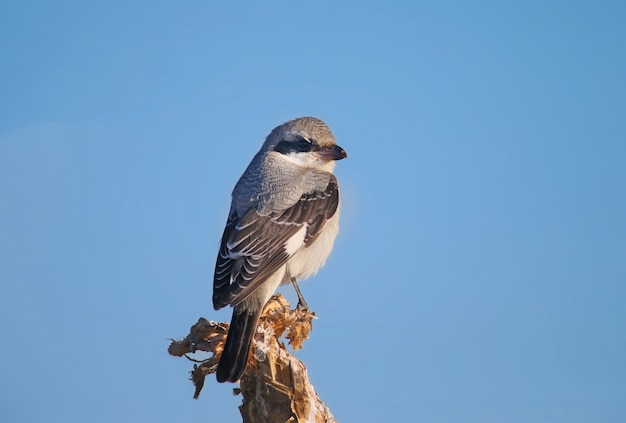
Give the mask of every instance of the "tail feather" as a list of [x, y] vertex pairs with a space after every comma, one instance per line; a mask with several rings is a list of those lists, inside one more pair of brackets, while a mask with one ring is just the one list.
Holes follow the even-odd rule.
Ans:
[[225, 344], [218, 366], [216, 375], [218, 382], [237, 382], [242, 375], [246, 367], [249, 355], [251, 342], [260, 317], [260, 311], [255, 311], [251, 314], [245, 311], [239, 314], [235, 308], [231, 321], [230, 327]]

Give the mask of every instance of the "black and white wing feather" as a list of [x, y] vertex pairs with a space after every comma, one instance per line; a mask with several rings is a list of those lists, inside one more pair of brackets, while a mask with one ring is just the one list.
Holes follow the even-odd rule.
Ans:
[[234, 208], [231, 212], [223, 235], [215, 269], [214, 280], [213, 303], [216, 310], [229, 304], [235, 307], [286, 263], [298, 250], [314, 241], [324, 227], [326, 223], [336, 212], [339, 200], [337, 179], [331, 175], [329, 182], [325, 189], [304, 194], [293, 206], [279, 212], [273, 212], [262, 216], [256, 208], [249, 209], [240, 218]]

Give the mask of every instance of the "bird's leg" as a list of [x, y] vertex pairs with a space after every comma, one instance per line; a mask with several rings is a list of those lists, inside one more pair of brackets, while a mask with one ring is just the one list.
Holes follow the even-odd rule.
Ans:
[[298, 301], [297, 308], [299, 310], [308, 310], [308, 305], [305, 300], [299, 288], [296, 278], [292, 277], [291, 280], [298, 297]]

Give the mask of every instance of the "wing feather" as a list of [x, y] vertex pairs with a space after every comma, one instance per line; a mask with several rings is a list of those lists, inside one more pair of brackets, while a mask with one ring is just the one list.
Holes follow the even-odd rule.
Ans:
[[[336, 212], [339, 200], [337, 180], [332, 174], [325, 189], [303, 194], [294, 205], [282, 211], [261, 215], [256, 208], [249, 209], [240, 218], [235, 210], [231, 212], [224, 231], [217, 259], [214, 277], [213, 303], [216, 310], [227, 305], [237, 305], [286, 263], [298, 249], [313, 242], [324, 227], [326, 223]], [[306, 231], [303, 238], [295, 238], [301, 236], [303, 227]], [[300, 240], [302, 245], [297, 247]]]

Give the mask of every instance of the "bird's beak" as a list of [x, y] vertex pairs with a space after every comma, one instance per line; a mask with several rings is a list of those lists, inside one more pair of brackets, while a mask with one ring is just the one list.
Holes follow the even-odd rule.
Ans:
[[325, 147], [315, 152], [321, 159], [328, 160], [339, 160], [343, 159], [347, 157], [347, 153], [344, 149], [337, 145], [332, 145], [334, 146]]

